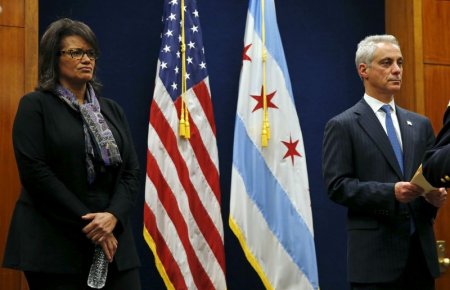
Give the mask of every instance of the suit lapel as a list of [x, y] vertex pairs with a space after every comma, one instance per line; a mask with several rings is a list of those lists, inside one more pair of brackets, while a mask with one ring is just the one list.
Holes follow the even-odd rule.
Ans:
[[400, 129], [402, 138], [402, 142], [404, 161], [404, 176], [408, 180], [412, 177], [414, 173], [413, 171], [417, 169], [412, 167], [414, 162], [410, 157], [415, 156], [414, 153], [413, 138], [414, 140], [413, 129], [414, 125], [411, 120], [408, 119], [408, 113], [403, 109], [396, 106], [397, 117], [399, 122]]
[[377, 146], [384, 156], [387, 162], [394, 170], [400, 179], [403, 180], [403, 175], [402, 173], [391, 144], [384, 130], [377, 117], [373, 111], [367, 103], [362, 99], [356, 106], [355, 113], [359, 115], [358, 119], [359, 123], [362, 128], [371, 139], [373, 143]]

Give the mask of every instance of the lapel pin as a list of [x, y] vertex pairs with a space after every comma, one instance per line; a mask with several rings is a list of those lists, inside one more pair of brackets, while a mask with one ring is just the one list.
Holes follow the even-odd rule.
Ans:
[[408, 120], [407, 121], [407, 125], [412, 126], [412, 122]]

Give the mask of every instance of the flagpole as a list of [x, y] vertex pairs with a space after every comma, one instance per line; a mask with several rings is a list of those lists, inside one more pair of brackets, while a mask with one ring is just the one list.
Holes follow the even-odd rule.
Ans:
[[180, 136], [189, 139], [190, 135], [189, 114], [187, 106], [187, 101], [186, 90], [187, 86], [186, 73], [186, 56], [185, 33], [185, 17], [184, 10], [185, 4], [184, 0], [181, 0], [181, 12], [180, 10], [181, 16], [181, 48], [180, 46], [181, 54], [182, 70], [181, 81], [182, 85], [181, 96], [180, 129]]
[[270, 127], [268, 117], [267, 99], [266, 90], [266, 66], [267, 54], [265, 42], [265, 1], [263, 0], [261, 1], [261, 5], [262, 39], [262, 53], [263, 75], [263, 118], [262, 128], [261, 141], [262, 147], [268, 147], [268, 141], [270, 138]]

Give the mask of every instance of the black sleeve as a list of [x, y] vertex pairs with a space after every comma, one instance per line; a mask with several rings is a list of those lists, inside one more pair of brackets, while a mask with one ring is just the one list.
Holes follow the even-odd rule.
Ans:
[[450, 108], [448, 108], [445, 114], [444, 119], [444, 126], [439, 133], [435, 143], [425, 154], [423, 165], [423, 173], [425, 177], [433, 186], [438, 187], [450, 187]]
[[79, 227], [83, 225], [81, 216], [89, 212], [88, 208], [84, 205], [76, 195], [69, 190], [58, 178], [49, 166], [46, 154], [45, 141], [45, 115], [43, 111], [42, 97], [43, 93], [32, 93], [22, 98], [19, 104], [13, 127], [13, 143], [17, 165], [22, 185], [35, 206], [45, 214], [56, 218], [62, 221], [66, 221]]

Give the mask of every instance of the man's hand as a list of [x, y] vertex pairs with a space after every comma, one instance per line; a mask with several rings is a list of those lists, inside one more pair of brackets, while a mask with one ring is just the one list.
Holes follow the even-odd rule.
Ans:
[[102, 212], [98, 213], [90, 213], [83, 216], [82, 217], [83, 220], [90, 220], [92, 221], [81, 230], [85, 233], [87, 237], [95, 243], [100, 243], [104, 240], [107, 235], [112, 233], [117, 223], [117, 218], [110, 213], [106, 212]]
[[412, 201], [418, 197], [423, 194], [424, 190], [419, 186], [415, 184], [408, 182], [397, 182], [395, 185], [395, 196], [398, 201], [402, 203], [407, 203]]
[[436, 190], [434, 190], [425, 194], [425, 199], [431, 204], [438, 208], [442, 207], [447, 199], [447, 192], [445, 188], [440, 188]]

